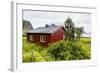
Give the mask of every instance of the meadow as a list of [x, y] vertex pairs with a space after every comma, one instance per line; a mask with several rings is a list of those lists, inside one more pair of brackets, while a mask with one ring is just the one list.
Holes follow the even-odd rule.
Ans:
[[79, 40], [81, 41], [75, 42], [67, 41], [63, 40], [49, 45], [49, 47], [45, 48], [47, 47], [37, 46], [37, 45], [33, 43], [29, 43], [27, 40], [26, 36], [23, 36], [23, 41], [22, 39], [23, 45], [22, 57], [23, 56], [22, 58], [24, 63], [33, 62], [43, 62], [56, 61], [60, 61], [65, 60], [63, 61], [78, 60], [82, 60], [91, 59], [91, 38], [83, 38], [83, 37]]

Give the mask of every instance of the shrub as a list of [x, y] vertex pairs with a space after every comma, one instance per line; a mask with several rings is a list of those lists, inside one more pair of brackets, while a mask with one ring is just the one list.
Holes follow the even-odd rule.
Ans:
[[41, 62], [45, 61], [44, 57], [41, 55], [42, 54], [37, 51], [33, 51], [33, 56], [34, 60], [32, 61], [37, 62], [41, 61]]
[[75, 60], [88, 59], [88, 57], [85, 53], [81, 46], [76, 42], [68, 41], [61, 41], [56, 43], [52, 45], [51, 44], [51, 48], [50, 46], [48, 53], [49, 51], [49, 55], [50, 53], [52, 57], [55, 58], [56, 61], [61, 60]]
[[23, 53], [23, 62], [32, 62], [32, 60], [31, 53]]
[[33, 43], [29, 43], [26, 39], [26, 37], [23, 37], [23, 55], [22, 53], [23, 57], [23, 62], [40, 62], [49, 61], [53, 61], [68, 60], [79, 60], [86, 59], [90, 59], [90, 43], [87, 42], [89, 41], [83, 38], [79, 41], [81, 42], [69, 41], [64, 41], [66, 40], [60, 41], [52, 44], [51, 43], [49, 47], [48, 45], [48, 48], [40, 46], [37, 46], [37, 45]]

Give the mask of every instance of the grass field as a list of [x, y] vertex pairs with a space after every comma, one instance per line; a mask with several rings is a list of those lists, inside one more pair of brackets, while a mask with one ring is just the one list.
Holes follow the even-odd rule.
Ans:
[[78, 43], [80, 43], [82, 47], [85, 51], [88, 56], [91, 56], [91, 38], [81, 38], [80, 42]]
[[[38, 62], [51, 61], [55, 61], [55, 57], [54, 59], [50, 54], [49, 52], [48, 54], [49, 48], [51, 48], [51, 46], [47, 48], [35, 45], [34, 43], [29, 43], [26, 38], [27, 37], [23, 36], [23, 54], [22, 52], [23, 58], [23, 62]], [[91, 58], [91, 38], [81, 38], [79, 42], [78, 43], [82, 48], [83, 51], [84, 49], [83, 55], [85, 52], [86, 57], [87, 56], [89, 57], [85, 59], [89, 59]], [[56, 42], [56, 44], [57, 46], [55, 47], [59, 46], [59, 44], [58, 46]], [[86, 58], [82, 58], [84, 59]], [[72, 60], [74, 60], [73, 58]]]

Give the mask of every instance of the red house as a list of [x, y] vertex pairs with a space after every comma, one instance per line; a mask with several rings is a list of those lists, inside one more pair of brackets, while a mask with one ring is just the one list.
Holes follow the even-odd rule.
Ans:
[[42, 46], [46, 46], [47, 47], [49, 43], [57, 42], [58, 41], [63, 40], [65, 35], [64, 34], [64, 28], [61, 26], [57, 26], [53, 24], [51, 25], [46, 25], [45, 27], [41, 27], [31, 30], [28, 32], [27, 33], [27, 39], [30, 43], [31, 42], [42, 45]]

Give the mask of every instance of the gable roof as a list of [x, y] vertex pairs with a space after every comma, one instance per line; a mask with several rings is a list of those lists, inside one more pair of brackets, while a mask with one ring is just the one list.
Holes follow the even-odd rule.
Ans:
[[26, 33], [50, 33], [51, 34], [62, 28], [62, 26], [57, 26], [53, 24], [51, 25], [50, 25], [47, 27], [39, 27], [35, 29], [29, 31]]

